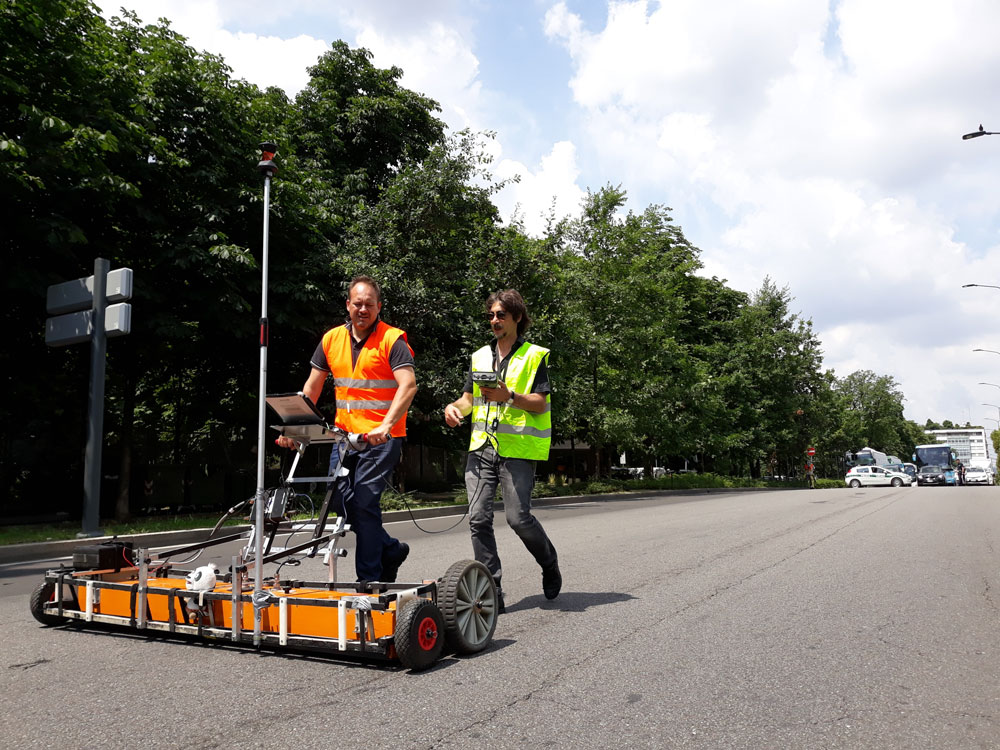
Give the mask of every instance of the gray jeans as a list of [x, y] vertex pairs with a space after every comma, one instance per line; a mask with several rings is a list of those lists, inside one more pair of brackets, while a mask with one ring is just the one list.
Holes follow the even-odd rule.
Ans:
[[500, 457], [488, 442], [484, 448], [468, 454], [465, 475], [466, 487], [469, 499], [470, 528], [475, 559], [484, 564], [491, 573], [499, 588], [502, 572], [493, 526], [494, 515], [493, 508], [497, 487], [501, 488], [503, 504], [508, 525], [515, 531], [538, 564], [544, 568], [556, 562], [556, 551], [538, 520], [531, 514], [531, 493], [534, 483], [535, 461]]

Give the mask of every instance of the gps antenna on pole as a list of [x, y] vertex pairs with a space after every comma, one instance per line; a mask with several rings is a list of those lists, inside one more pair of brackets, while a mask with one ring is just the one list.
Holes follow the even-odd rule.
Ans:
[[[259, 144], [262, 152], [258, 168], [264, 178], [264, 202], [262, 258], [262, 296], [259, 338], [260, 360], [257, 461], [257, 480], [255, 498], [254, 596], [256, 601], [262, 591], [263, 577], [263, 537], [265, 494], [265, 460], [266, 448], [265, 435], [267, 379], [267, 352], [269, 335], [268, 324], [268, 272], [269, 212], [271, 179], [278, 170], [274, 160], [278, 147], [272, 142], [266, 141]], [[262, 624], [262, 610], [254, 606], [254, 645], [259, 646], [261, 642]], [[237, 578], [234, 569], [234, 586]]]

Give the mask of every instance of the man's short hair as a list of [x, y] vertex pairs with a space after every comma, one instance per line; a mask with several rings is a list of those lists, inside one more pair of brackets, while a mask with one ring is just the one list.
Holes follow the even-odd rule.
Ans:
[[486, 302], [486, 311], [490, 312], [493, 305], [499, 302], [505, 311], [517, 320], [517, 334], [521, 337], [530, 324], [531, 320], [528, 314], [524, 300], [518, 291], [514, 289], [508, 289], [490, 295]]
[[369, 286], [374, 290], [376, 297], [378, 303], [382, 304], [382, 296], [379, 284], [371, 277], [367, 275], [360, 275], [352, 278], [349, 287], [348, 294], [350, 295], [356, 285], [363, 283]]

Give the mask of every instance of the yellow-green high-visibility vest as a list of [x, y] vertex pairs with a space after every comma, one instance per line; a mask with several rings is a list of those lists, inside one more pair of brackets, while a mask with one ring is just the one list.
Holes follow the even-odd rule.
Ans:
[[[550, 397], [546, 392], [546, 407], [543, 413], [533, 413], [508, 405], [485, 401], [478, 385], [473, 383], [472, 431], [469, 451], [474, 451], [483, 446], [488, 440], [492, 440], [499, 455], [510, 458], [519, 458], [542, 461], [548, 458], [551, 439]], [[548, 357], [549, 349], [525, 342], [509, 358], [504, 379], [508, 389], [519, 394], [529, 394], [539, 365]], [[492, 371], [494, 367], [494, 350], [488, 345], [474, 352], [472, 359], [472, 371]]]

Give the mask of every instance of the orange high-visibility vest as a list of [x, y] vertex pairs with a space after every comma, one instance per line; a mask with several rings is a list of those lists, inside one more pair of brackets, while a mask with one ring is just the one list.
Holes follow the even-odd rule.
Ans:
[[[322, 345], [334, 382], [336, 399], [336, 426], [351, 433], [366, 433], [381, 424], [392, 402], [398, 386], [389, 363], [389, 352], [400, 336], [409, 347], [405, 332], [380, 321], [364, 343], [355, 366], [352, 367], [351, 334], [346, 326], [339, 326], [324, 334]], [[392, 437], [404, 437], [406, 433], [406, 413], [389, 430]]]

